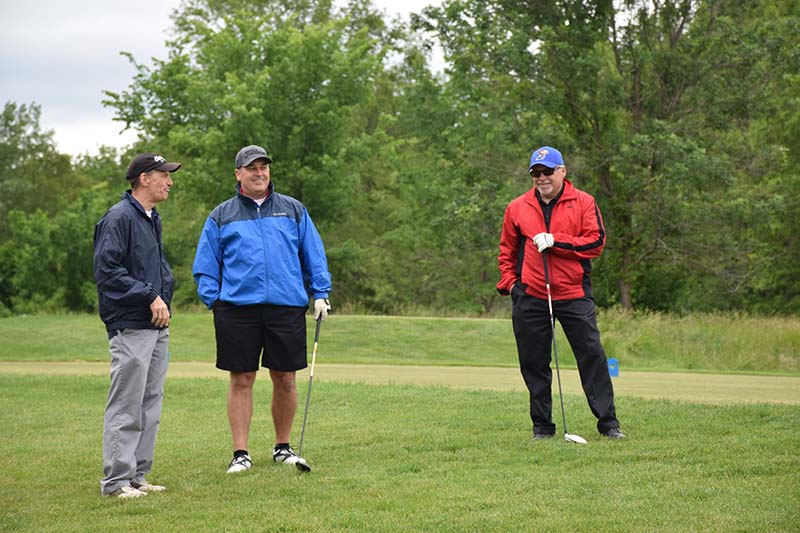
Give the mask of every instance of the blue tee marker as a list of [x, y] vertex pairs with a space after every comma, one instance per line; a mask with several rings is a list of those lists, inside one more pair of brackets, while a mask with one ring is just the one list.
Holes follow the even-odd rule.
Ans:
[[609, 373], [610, 377], [619, 377], [619, 362], [617, 358], [612, 358], [607, 359]]

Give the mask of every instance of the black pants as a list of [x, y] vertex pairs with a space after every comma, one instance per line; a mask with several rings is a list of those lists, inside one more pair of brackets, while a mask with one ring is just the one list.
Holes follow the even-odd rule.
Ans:
[[[530, 394], [530, 412], [534, 433], [555, 433], [555, 426], [552, 421], [552, 371], [550, 366], [551, 358], [552, 334], [547, 300], [538, 299], [525, 293], [522, 287], [518, 285], [512, 289], [513, 309], [512, 318], [522, 376]], [[597, 430], [602, 433], [619, 426], [615, 411], [613, 387], [596, 322], [596, 309], [593, 300], [588, 298], [553, 302], [553, 314], [562, 326], [576, 359], [582, 386], [592, 413], [598, 419]]]

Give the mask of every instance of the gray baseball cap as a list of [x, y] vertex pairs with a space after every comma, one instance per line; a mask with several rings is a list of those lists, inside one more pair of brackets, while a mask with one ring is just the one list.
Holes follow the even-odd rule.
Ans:
[[268, 163], [272, 163], [272, 159], [268, 155], [265, 149], [256, 145], [250, 145], [241, 149], [237, 154], [235, 160], [235, 167], [237, 169], [250, 164], [257, 159], [266, 159]]

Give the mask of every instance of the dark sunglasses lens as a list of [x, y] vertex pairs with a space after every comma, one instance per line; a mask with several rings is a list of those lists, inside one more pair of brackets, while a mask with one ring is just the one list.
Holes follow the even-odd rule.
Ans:
[[546, 168], [543, 170], [536, 169], [531, 171], [531, 175], [535, 178], [536, 178], [540, 177], [543, 173], [545, 176], [550, 176], [554, 174], [555, 169], [551, 168]]

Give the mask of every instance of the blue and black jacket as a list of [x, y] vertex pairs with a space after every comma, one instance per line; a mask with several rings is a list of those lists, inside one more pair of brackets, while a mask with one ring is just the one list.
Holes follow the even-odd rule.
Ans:
[[201, 300], [210, 309], [218, 300], [238, 305], [265, 304], [304, 307], [309, 304], [309, 292], [315, 298], [327, 298], [331, 289], [331, 280], [323, 243], [319, 234], [302, 203], [291, 197], [274, 192], [274, 184], [270, 181], [268, 198], [261, 206], [241, 193], [217, 206], [210, 214], [201, 233], [193, 266], [193, 273]]
[[94, 277], [97, 284], [99, 314], [110, 334], [126, 328], [139, 329], [160, 329], [151, 323], [152, 315], [150, 304], [159, 296], [169, 307], [173, 291], [173, 277], [161, 242], [162, 227], [159, 215], [155, 207], [149, 217], [140, 203], [134, 198], [129, 190], [122, 195], [121, 201], [111, 207], [95, 226], [94, 237]]

